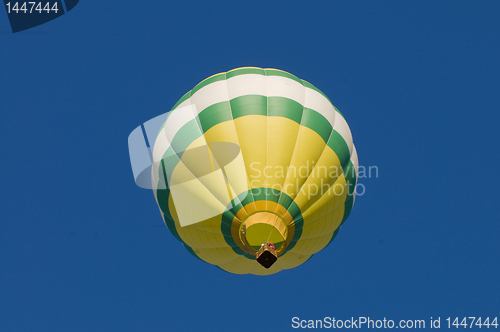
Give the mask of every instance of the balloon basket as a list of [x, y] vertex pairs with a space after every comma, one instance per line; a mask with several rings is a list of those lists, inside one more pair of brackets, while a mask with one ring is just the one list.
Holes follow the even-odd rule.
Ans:
[[266, 268], [270, 268], [276, 261], [278, 257], [278, 256], [275, 250], [270, 247], [268, 243], [266, 243], [260, 248], [256, 255], [256, 259], [262, 266]]

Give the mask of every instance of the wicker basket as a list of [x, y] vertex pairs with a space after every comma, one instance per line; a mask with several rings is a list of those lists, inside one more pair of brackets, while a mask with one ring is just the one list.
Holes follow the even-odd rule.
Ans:
[[256, 259], [260, 264], [266, 268], [270, 268], [276, 261], [278, 257], [277, 253], [276, 253], [275, 249], [271, 248], [269, 244], [270, 243], [266, 243], [261, 246], [261, 247], [256, 254]]

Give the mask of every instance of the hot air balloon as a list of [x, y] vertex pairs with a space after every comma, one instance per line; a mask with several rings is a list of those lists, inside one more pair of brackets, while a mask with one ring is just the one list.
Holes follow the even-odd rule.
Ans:
[[244, 67], [211, 76], [197, 85], [179, 100], [168, 114], [156, 138], [152, 152], [151, 182], [155, 197], [166, 225], [175, 238], [194, 256], [225, 271], [236, 274], [268, 275], [299, 266], [330, 244], [349, 215], [354, 202], [358, 168], [358, 160], [350, 130], [344, 117], [317, 87], [282, 70]]

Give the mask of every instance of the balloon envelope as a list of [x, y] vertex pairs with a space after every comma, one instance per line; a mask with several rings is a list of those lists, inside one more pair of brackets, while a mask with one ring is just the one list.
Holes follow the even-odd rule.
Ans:
[[[172, 109], [158, 135], [153, 149], [152, 184], [154, 193], [165, 223], [174, 236], [196, 257], [231, 273], [265, 275], [296, 267], [324, 248], [334, 239], [353, 207], [357, 177], [358, 161], [350, 130], [343, 116], [320, 90], [309, 83], [281, 70], [245, 67], [218, 74], [205, 79], [182, 97]], [[273, 242], [279, 259], [267, 270], [255, 260], [256, 253], [264, 242]]]

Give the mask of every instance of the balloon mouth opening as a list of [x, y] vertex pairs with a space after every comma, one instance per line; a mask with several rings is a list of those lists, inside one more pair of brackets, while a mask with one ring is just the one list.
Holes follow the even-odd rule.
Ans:
[[288, 227], [281, 217], [271, 212], [266, 211], [255, 213], [247, 217], [241, 225], [239, 234], [241, 241], [252, 254], [257, 256], [258, 253], [265, 244], [272, 244], [272, 249], [278, 255], [284, 252], [289, 232], [288, 231]]
[[270, 243], [264, 243], [256, 254], [256, 260], [264, 267], [268, 269], [269, 268], [277, 261], [278, 255], [274, 249], [274, 246]]

